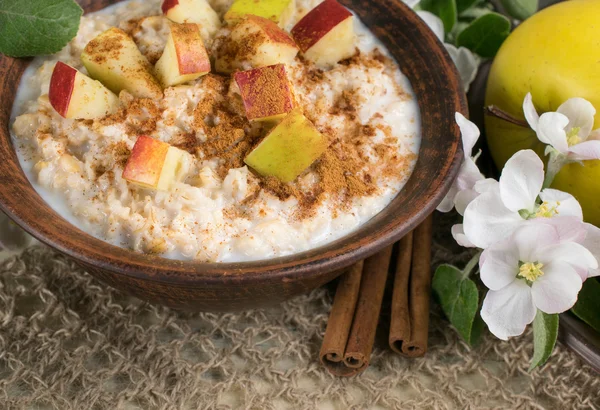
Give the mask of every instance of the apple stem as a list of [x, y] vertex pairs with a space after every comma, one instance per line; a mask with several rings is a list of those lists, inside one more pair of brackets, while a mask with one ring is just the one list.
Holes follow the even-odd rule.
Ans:
[[529, 124], [525, 121], [514, 117], [510, 114], [494, 105], [489, 106], [485, 107], [485, 113], [487, 114], [508, 122], [521, 127], [530, 128]]

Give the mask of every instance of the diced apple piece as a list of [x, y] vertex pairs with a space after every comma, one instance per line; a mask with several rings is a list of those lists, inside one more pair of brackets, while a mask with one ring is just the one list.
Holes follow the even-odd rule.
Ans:
[[271, 66], [254, 69], [247, 71], [234, 73], [234, 78], [240, 90], [247, 117], [249, 121], [271, 121], [281, 119], [294, 108], [295, 102], [292, 86], [289, 81], [287, 75], [285, 65], [280, 64]]
[[162, 97], [162, 88], [151, 72], [151, 66], [139, 50], [132, 38], [127, 35], [123, 30], [116, 28], [111, 28], [90, 41], [86, 46], [81, 57], [82, 61], [91, 77], [101, 81], [104, 85], [117, 94], [122, 90], [126, 90], [136, 97], [157, 99]]
[[313, 9], [296, 24], [291, 32], [296, 42], [307, 59], [324, 68], [330, 67], [342, 60], [351, 57], [355, 52], [355, 38], [353, 16], [349, 11], [335, 0], [326, 0]]
[[294, 41], [288, 34], [271, 21], [259, 16], [248, 15], [232, 28], [230, 34], [217, 49], [216, 70], [223, 73], [231, 73], [237, 70], [261, 67], [277, 64], [290, 64], [296, 56], [299, 50]]
[[156, 64], [156, 74], [163, 87], [170, 87], [192, 81], [210, 72], [211, 68], [209, 57], [200, 34], [198, 25], [191, 23], [185, 23], [183, 24], [171, 23], [171, 31], [167, 43], [162, 56]]
[[206, 0], [164, 0], [162, 6], [163, 13], [172, 21], [176, 23], [193, 23], [200, 24], [204, 32], [202, 38], [206, 41], [213, 36], [221, 26], [221, 22], [219, 17]]
[[119, 105], [119, 101], [118, 97], [97, 81], [93, 80], [70, 66], [59, 61], [55, 67], [51, 79], [49, 89], [49, 99], [52, 106], [61, 116], [71, 119], [94, 119], [103, 117], [116, 111]]
[[281, 123], [274, 128], [263, 140], [245, 159], [245, 163], [263, 176], [273, 176], [284, 182], [292, 182], [328, 149], [328, 141], [302, 113], [299, 109], [295, 109], [286, 116]]
[[147, 136], [140, 136], [136, 142], [123, 172], [123, 178], [132, 183], [148, 188], [165, 191], [169, 190], [172, 184], [182, 177], [181, 168], [185, 167], [190, 158], [188, 153], [166, 143]]
[[283, 28], [288, 24], [295, 10], [295, 0], [235, 0], [231, 7], [224, 16], [225, 21], [229, 24], [234, 24], [238, 22], [247, 15], [253, 15], [262, 17], [271, 20]]

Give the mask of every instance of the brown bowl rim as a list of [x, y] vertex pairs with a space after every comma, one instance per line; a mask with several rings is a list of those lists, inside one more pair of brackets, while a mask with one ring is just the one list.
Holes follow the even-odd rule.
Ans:
[[[395, 215], [366, 240], [359, 241], [355, 238], [366, 226], [377, 222], [379, 214], [347, 236], [317, 248], [288, 256], [250, 262], [232, 263], [200, 263], [193, 261], [181, 261], [143, 254], [112, 245], [85, 233], [62, 218], [42, 200], [43, 207], [70, 228], [66, 235], [51, 223], [36, 222], [38, 205], [33, 202], [33, 212], [24, 212], [23, 200], [32, 195], [41, 199], [27, 179], [17, 160], [9, 130], [10, 114], [14, 102], [4, 98], [0, 114], [1, 134], [7, 133], [9, 144], [3, 135], [0, 141], [0, 152], [5, 158], [0, 163], [0, 176], [6, 175], [16, 163], [21, 185], [24, 177], [26, 182], [23, 192], [19, 195], [12, 184], [0, 183], [0, 209], [25, 230], [42, 242], [82, 263], [99, 269], [112, 271], [133, 278], [149, 281], [165, 282], [170, 285], [203, 286], [234, 280], [238, 283], [262, 281], [294, 281], [310, 275], [317, 275], [346, 267], [373, 254], [396, 241], [415, 227], [432, 212], [448, 191], [460, 167], [463, 155], [458, 127], [454, 125], [447, 133], [452, 147], [444, 155], [444, 175], [436, 175], [431, 188], [421, 207], [409, 211], [410, 215], [402, 221]], [[443, 45], [428, 28], [424, 22], [405, 4], [397, 0], [377, 0], [385, 7], [400, 8], [414, 26], [414, 31], [425, 38], [431, 47], [427, 51], [444, 64], [441, 68], [448, 79], [447, 91], [452, 94], [455, 110], [467, 115], [467, 101], [456, 69]], [[357, 13], [372, 31], [375, 24], [367, 15]], [[343, 4], [352, 9], [354, 0], [340, 0]], [[94, 11], [93, 0], [85, 11]], [[86, 241], [77, 242], [76, 238], [82, 235]], [[9, 63], [9, 69], [0, 74], [9, 75], [11, 67]], [[0, 62], [8, 60], [12, 59], [2, 56]], [[422, 115], [421, 102], [418, 98]]]

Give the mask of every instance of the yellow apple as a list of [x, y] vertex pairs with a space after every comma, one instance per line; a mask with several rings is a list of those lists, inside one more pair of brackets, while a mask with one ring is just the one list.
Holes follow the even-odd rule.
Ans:
[[107, 87], [117, 94], [124, 89], [136, 97], [157, 99], [163, 96], [162, 88], [151, 72], [152, 68], [145, 57], [140, 52], [132, 38], [122, 30], [114, 27], [97, 36], [87, 44], [81, 57], [83, 63], [91, 77], [100, 81]]
[[[554, 111], [569, 98], [580, 97], [587, 99], [598, 109], [594, 128], [600, 127], [600, 25], [598, 19], [600, 15], [600, 0], [572, 0], [554, 5], [536, 14], [516, 28], [499, 50], [491, 69], [486, 96], [486, 105], [494, 105], [518, 119], [524, 119], [522, 107], [524, 98], [528, 92], [532, 93], [534, 105], [539, 112]], [[600, 227], [600, 161], [584, 161], [584, 166], [573, 164], [567, 166], [557, 175], [552, 187], [572, 193], [582, 205], [585, 219]], [[544, 158], [544, 145], [538, 141], [534, 132], [527, 128], [511, 124], [503, 120], [487, 115], [485, 121], [488, 143], [494, 160], [499, 168], [518, 150], [531, 148]]]
[[273, 176], [284, 182], [290, 182], [294, 180], [325, 152], [328, 147], [328, 141], [302, 113], [298, 108], [288, 114], [259, 144], [245, 159], [245, 163], [251, 167], [262, 176]]

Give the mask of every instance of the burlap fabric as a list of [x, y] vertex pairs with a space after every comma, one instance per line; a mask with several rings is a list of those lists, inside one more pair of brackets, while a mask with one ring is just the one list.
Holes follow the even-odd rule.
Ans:
[[[98, 282], [65, 258], [42, 246], [35, 246], [0, 263], [0, 409], [166, 409], [354, 409], [600, 409], [600, 377], [564, 347], [558, 345], [548, 365], [531, 373], [527, 371], [532, 346], [530, 333], [505, 343], [488, 335], [472, 350], [460, 339], [434, 305], [430, 330], [430, 350], [425, 358], [408, 360], [391, 353], [385, 346], [385, 318], [369, 370], [351, 379], [335, 379], [323, 369], [317, 359], [332, 300], [330, 288], [320, 289], [275, 308], [233, 314], [181, 313], [147, 304], [109, 288]], [[464, 260], [470, 256], [446, 240], [441, 229], [435, 242], [435, 261]]]

